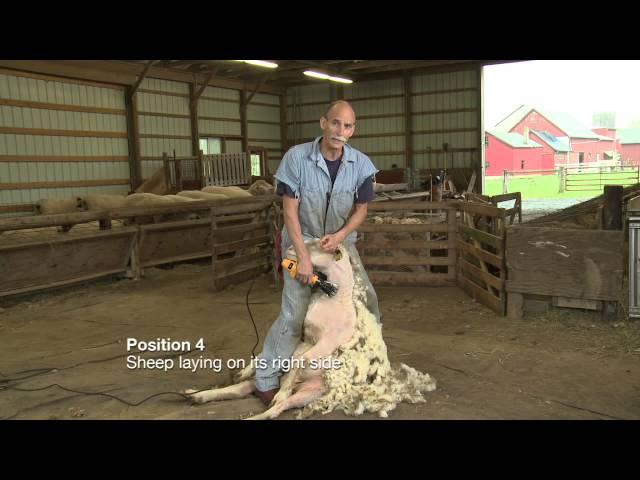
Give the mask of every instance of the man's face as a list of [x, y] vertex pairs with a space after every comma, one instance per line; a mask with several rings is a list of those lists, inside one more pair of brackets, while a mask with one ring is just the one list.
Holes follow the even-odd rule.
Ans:
[[323, 139], [326, 145], [332, 148], [341, 149], [353, 134], [355, 130], [355, 115], [352, 109], [346, 105], [337, 105], [329, 111], [328, 118], [322, 117], [320, 120], [320, 124], [323, 131]]

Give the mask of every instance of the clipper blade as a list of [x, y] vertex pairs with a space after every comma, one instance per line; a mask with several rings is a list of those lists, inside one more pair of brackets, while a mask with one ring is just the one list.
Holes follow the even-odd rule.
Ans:
[[330, 297], [331, 297], [335, 296], [338, 290], [338, 286], [332, 283], [327, 281], [319, 280], [318, 283], [319, 288], [326, 294]]

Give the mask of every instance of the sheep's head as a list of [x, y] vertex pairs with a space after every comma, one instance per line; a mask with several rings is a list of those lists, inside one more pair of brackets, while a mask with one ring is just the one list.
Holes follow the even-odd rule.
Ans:
[[264, 180], [259, 179], [250, 186], [248, 190], [250, 194], [257, 195], [269, 195], [275, 193], [275, 187]]

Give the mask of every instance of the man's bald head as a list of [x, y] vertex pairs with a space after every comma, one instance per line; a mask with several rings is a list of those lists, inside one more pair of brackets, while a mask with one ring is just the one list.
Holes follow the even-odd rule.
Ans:
[[329, 119], [332, 111], [337, 109], [346, 108], [350, 109], [353, 114], [354, 121], [355, 119], [355, 112], [353, 108], [350, 103], [344, 100], [336, 100], [330, 104], [323, 115], [325, 119]]

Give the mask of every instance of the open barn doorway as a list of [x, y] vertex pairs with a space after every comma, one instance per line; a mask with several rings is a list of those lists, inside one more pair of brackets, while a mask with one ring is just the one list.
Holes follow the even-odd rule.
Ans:
[[638, 183], [640, 178], [640, 150], [638, 140], [640, 129], [640, 96], [633, 82], [640, 72], [640, 61], [550, 60], [506, 63], [485, 66], [483, 70], [484, 90], [484, 120], [485, 194], [491, 196], [517, 192], [522, 194], [524, 220], [533, 219], [601, 195], [606, 184], [628, 186]]

